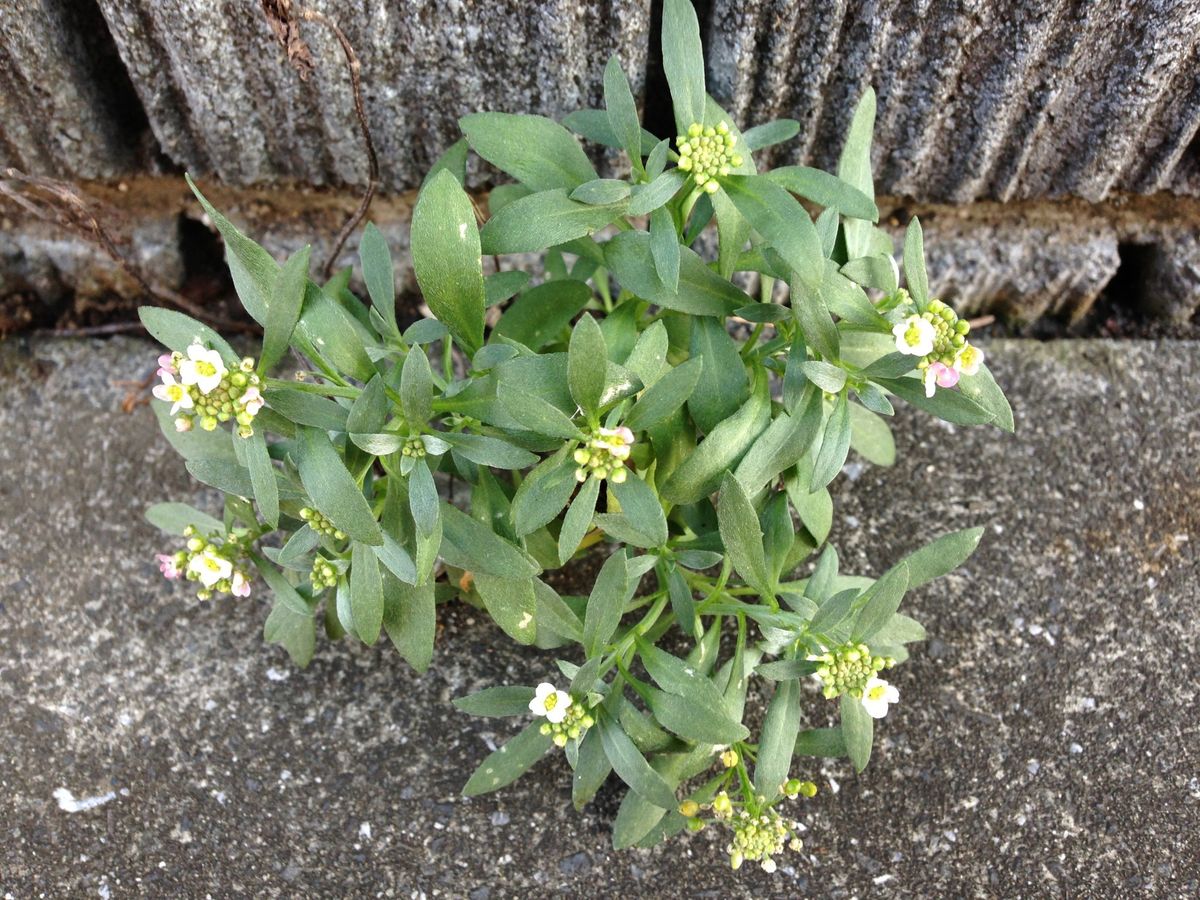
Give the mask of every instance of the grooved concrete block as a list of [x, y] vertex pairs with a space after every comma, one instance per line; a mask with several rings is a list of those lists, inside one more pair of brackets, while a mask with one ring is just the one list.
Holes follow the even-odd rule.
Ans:
[[[443, 149], [458, 138], [457, 117], [473, 110], [492, 109], [561, 116], [581, 106], [598, 105], [602, 96], [602, 70], [607, 57], [616, 52], [640, 92], [649, 40], [649, 0], [545, 0], [480, 4], [449, 0], [443, 3], [376, 1], [352, 5], [325, 0], [305, 4], [330, 16], [345, 32], [361, 61], [365, 102], [386, 189], [414, 188]], [[365, 185], [368, 170], [342, 50], [328, 29], [314, 22], [299, 26], [316, 68], [303, 83], [278, 47], [258, 3], [244, 3], [233, 16], [228, 5], [199, 0], [98, 0], [163, 151], [174, 161], [193, 171], [213, 173], [226, 183], [243, 185], [289, 179], [313, 185]]]
[[1180, 230], [1161, 234], [1149, 250], [1142, 273], [1144, 280], [1142, 286], [1145, 310], [1153, 315], [1179, 322], [1187, 322], [1200, 308], [1200, 239], [1194, 231]]
[[1200, 117], [1200, 5], [1190, 0], [1023, 0], [966, 4], [949, 0], [843, 0], [826, 4], [771, 0], [714, 0], [708, 29], [710, 90], [743, 124], [788, 116], [802, 122], [802, 136], [774, 154], [773, 161], [835, 166], [855, 102], [872, 85], [879, 99], [875, 160], [879, 192], [936, 201], [1072, 196], [1098, 201], [1120, 191], [1200, 193], [1200, 146], [1195, 143]]
[[[931, 292], [951, 302], [965, 315], [992, 313], [1017, 324], [1028, 324], [1046, 315], [1074, 322], [1083, 316], [1115, 274], [1119, 265], [1118, 238], [1112, 227], [1102, 222], [1027, 224], [1019, 220], [979, 221], [939, 216], [923, 223]], [[903, 235], [897, 234], [897, 248], [902, 247]]]
[[12, 166], [28, 173], [50, 176], [108, 177], [130, 170], [139, 133], [136, 118], [123, 103], [121, 70], [103, 22], [93, 6], [63, 0], [7, 0], [0, 16], [0, 167]]

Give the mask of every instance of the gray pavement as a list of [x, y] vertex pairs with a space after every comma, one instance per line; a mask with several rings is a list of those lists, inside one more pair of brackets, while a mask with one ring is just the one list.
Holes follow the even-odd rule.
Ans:
[[[890, 471], [852, 463], [840, 481], [835, 533], [845, 568], [877, 573], [930, 534], [985, 523], [985, 543], [964, 569], [908, 599], [932, 637], [896, 675], [902, 701], [881, 725], [873, 765], [857, 778], [841, 761], [807, 769], [822, 793], [797, 810], [808, 828], [805, 847], [772, 877], [752, 868], [730, 873], [715, 828], [649, 851], [612, 852], [609, 825], [620, 795], [612, 784], [580, 816], [571, 811], [566, 764], [554, 756], [502, 793], [466, 801], [458, 789], [489, 746], [512, 732], [505, 722], [470, 719], [450, 709], [448, 698], [501, 681], [529, 682], [551, 671], [551, 654], [517, 647], [470, 609], [444, 609], [434, 666], [417, 677], [390, 648], [322, 644], [307, 671], [293, 670], [282, 650], [261, 644], [264, 599], [201, 605], [159, 577], [152, 558], [163, 538], [140, 518], [143, 507], [160, 499], [206, 500], [161, 438], [146, 407], [123, 413], [124, 381], [148, 375], [156, 352], [149, 343], [119, 338], [108, 342], [7, 341], [0, 350], [0, 897], [389, 896], [401, 897], [1184, 896], [1200, 892], [1200, 725], [1197, 640], [1200, 635], [1200, 346], [1188, 343], [993, 343], [993, 367], [1013, 398], [1018, 434], [954, 429], [904, 410], [897, 419], [902, 461]], [[815, 694], [805, 702], [811, 722], [823, 724], [827, 709]]]

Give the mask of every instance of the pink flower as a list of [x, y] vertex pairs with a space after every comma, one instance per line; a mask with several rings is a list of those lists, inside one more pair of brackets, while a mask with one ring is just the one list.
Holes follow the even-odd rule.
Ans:
[[158, 359], [158, 370], [156, 374], [160, 377], [167, 375], [176, 375], [177, 371], [173, 363], [173, 354], [169, 353], [163, 353]]
[[251, 590], [249, 580], [239, 571], [235, 571], [232, 578], [231, 593], [235, 596], [244, 598], [250, 596]]
[[935, 391], [935, 387], [949, 388], [953, 387], [959, 382], [960, 372], [940, 362], [934, 362], [926, 368], [924, 376], [925, 393], [928, 398], [933, 398]]
[[179, 578], [181, 573], [176, 564], [174, 556], [163, 554], [158, 554], [155, 558], [159, 566], [161, 574], [166, 578], [172, 580]]

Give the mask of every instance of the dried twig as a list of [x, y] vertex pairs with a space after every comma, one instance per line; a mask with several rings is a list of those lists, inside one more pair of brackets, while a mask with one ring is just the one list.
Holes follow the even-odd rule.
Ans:
[[101, 336], [124, 333], [135, 331], [143, 331], [144, 327], [140, 321], [127, 321], [94, 326], [87, 326], [68, 328], [40, 329], [33, 331], [34, 335], [62, 338], [73, 338]]
[[296, 15], [306, 21], [316, 22], [328, 28], [337, 39], [345, 56], [351, 81], [355, 112], [368, 160], [368, 183], [362, 201], [340, 230], [322, 268], [323, 280], [329, 280], [335, 262], [349, 236], [365, 218], [379, 183], [379, 169], [377, 156], [365, 110], [360, 80], [361, 64], [348, 38], [336, 23], [319, 11], [309, 9], [293, 10], [291, 0], [261, 0], [263, 10], [277, 39], [302, 81], [306, 80], [313, 69], [312, 58], [307, 46], [299, 36]]
[[[247, 323], [216, 316], [169, 288], [153, 282], [119, 250], [116, 242], [103, 225], [90, 202], [71, 184], [39, 176], [27, 175], [14, 168], [5, 168], [0, 175], [0, 195], [37, 219], [67, 228], [95, 243], [150, 297], [166, 305], [173, 306], [223, 329], [251, 333], [257, 329]], [[107, 216], [114, 219], [115, 213]]]

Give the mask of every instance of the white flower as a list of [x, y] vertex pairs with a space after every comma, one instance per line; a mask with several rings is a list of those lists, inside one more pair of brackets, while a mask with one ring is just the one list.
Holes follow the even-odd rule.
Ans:
[[186, 385], [197, 385], [203, 394], [207, 394], [216, 389], [227, 372], [219, 351], [206, 349], [198, 342], [188, 348], [187, 358], [181, 361], [179, 368], [182, 382]]
[[883, 679], [872, 677], [865, 685], [861, 702], [869, 715], [873, 718], [880, 719], [886, 716], [890, 704], [898, 703], [899, 697], [898, 690]]
[[765, 857], [760, 864], [763, 871], [769, 874], [773, 874], [777, 868], [776, 862], [771, 857]]
[[239, 571], [234, 571], [232, 579], [231, 592], [234, 596], [241, 597], [246, 597], [250, 596], [251, 588], [249, 580]]
[[207, 548], [201, 553], [195, 556], [188, 565], [188, 570], [196, 574], [205, 588], [211, 588], [221, 580], [229, 578], [232, 573], [232, 564], [227, 560], [217, 555], [211, 548]]
[[156, 398], [173, 404], [169, 414], [174, 415], [181, 409], [190, 409], [194, 406], [193, 401], [185, 386], [177, 382], [172, 374], [160, 369], [163, 384], [154, 386], [152, 393]]
[[927, 399], [933, 397], [937, 387], [948, 388], [954, 387], [958, 383], [960, 374], [958, 370], [947, 366], [940, 362], [934, 362], [926, 368], [923, 380]]
[[572, 704], [572, 700], [569, 694], [555, 688], [554, 684], [546, 683], [540, 683], [536, 689], [535, 696], [529, 703], [529, 709], [535, 716], [545, 716], [549, 722], [556, 724], [561, 723], [565, 717], [568, 709]]
[[241, 397], [240, 402], [248, 413], [252, 416], [256, 415], [263, 406], [265, 402], [260, 391], [257, 387], [249, 387]]
[[982, 350], [967, 342], [957, 353], [953, 366], [963, 375], [972, 376], [977, 373], [984, 359], [984, 354]]
[[909, 317], [903, 322], [893, 327], [892, 332], [895, 337], [897, 350], [902, 354], [923, 357], [933, 352], [936, 331], [932, 323], [918, 315], [914, 315]]

